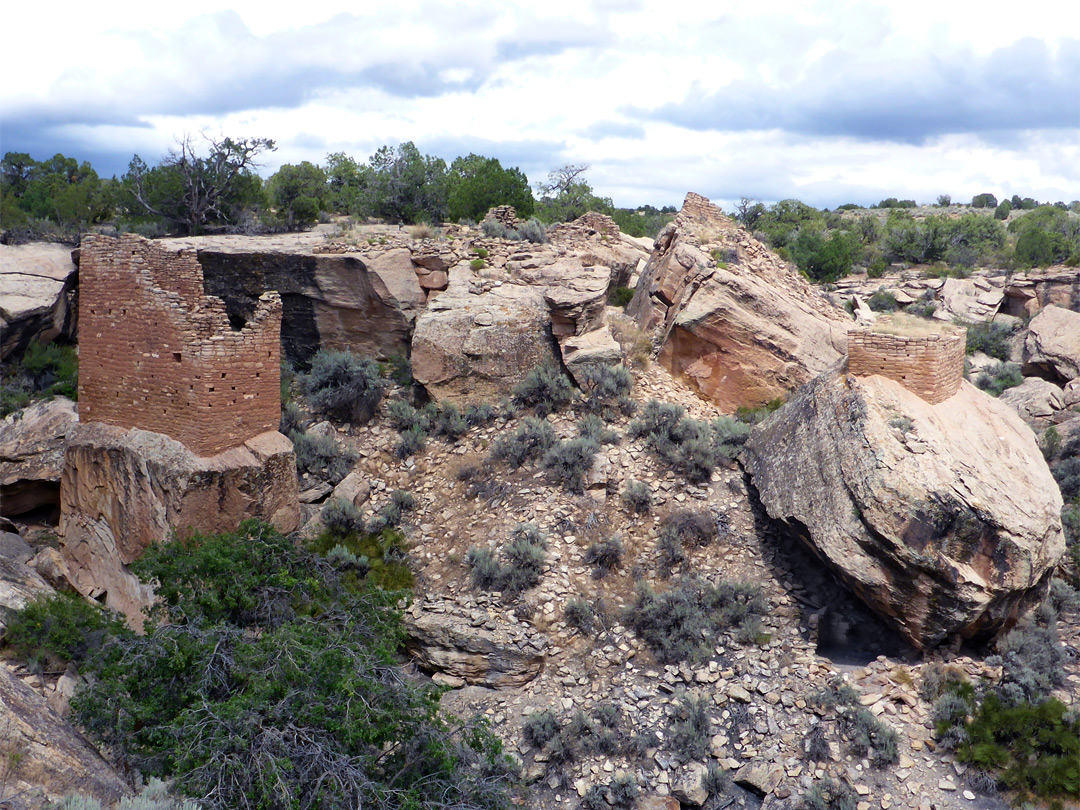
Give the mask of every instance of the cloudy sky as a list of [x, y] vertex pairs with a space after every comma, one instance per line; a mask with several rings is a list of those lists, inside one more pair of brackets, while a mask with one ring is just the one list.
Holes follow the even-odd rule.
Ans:
[[793, 196], [819, 206], [875, 202], [889, 195], [931, 203], [942, 192], [961, 202], [982, 191], [1065, 201], [1080, 198], [1080, 21], [1073, 0], [1041, 0], [1008, 6], [962, 0], [853, 0], [684, 3], [619, 0], [425, 2], [421, 0], [321, 0], [310, 5], [194, 0], [178, 4], [104, 1], [84, 4], [17, 3], [6, 10], [0, 96], [0, 151], [27, 151], [40, 160], [57, 152], [89, 160], [103, 174], [123, 173], [133, 152], [155, 163], [182, 132], [271, 137], [280, 145], [261, 169], [266, 176], [282, 163], [322, 162], [328, 152], [343, 151], [363, 161], [382, 145], [411, 140], [424, 152], [448, 159], [475, 151], [521, 168], [533, 182], [565, 163], [587, 163], [593, 188], [619, 205], [678, 204], [689, 189], [726, 203], [744, 195], [770, 201]]

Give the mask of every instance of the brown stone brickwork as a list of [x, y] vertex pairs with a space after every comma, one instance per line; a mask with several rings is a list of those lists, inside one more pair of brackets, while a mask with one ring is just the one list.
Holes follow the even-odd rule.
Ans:
[[231, 328], [222, 299], [204, 294], [202, 269], [193, 250], [170, 251], [136, 235], [118, 237], [88, 236], [82, 241], [80, 269], [80, 350], [79, 405], [81, 422], [100, 422], [126, 428], [138, 428], [170, 436], [200, 455], [209, 456], [239, 445], [263, 432], [276, 430], [280, 419], [280, 352], [281, 300], [276, 292], [263, 294], [252, 317], [239, 329]]
[[931, 404], [937, 404], [947, 399], [957, 392], [963, 377], [966, 337], [964, 332], [956, 330], [936, 335], [916, 336], [903, 336], [873, 332], [869, 330], [853, 330], [848, 333], [848, 372], [856, 376], [880, 375], [896, 381]]

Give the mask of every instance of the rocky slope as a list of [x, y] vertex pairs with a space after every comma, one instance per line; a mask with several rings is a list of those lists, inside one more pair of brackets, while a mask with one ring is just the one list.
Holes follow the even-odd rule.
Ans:
[[77, 329], [77, 269], [69, 249], [59, 245], [37, 243], [17, 246], [0, 245], [0, 361], [20, 354], [31, 341], [48, 342], [59, 337], [73, 339]]

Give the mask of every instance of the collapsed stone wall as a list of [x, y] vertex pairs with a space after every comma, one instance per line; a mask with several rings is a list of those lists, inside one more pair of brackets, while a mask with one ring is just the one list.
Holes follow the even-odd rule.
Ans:
[[264, 293], [243, 328], [232, 328], [222, 299], [204, 294], [203, 273], [194, 250], [170, 251], [133, 234], [116, 238], [94, 235], [82, 240], [80, 269], [81, 321], [79, 399], [81, 420], [150, 431], [171, 436], [200, 455], [209, 456], [239, 445], [262, 433], [276, 430], [280, 417], [280, 352], [281, 300], [276, 292]]
[[961, 331], [937, 335], [903, 336], [874, 332], [870, 330], [852, 330], [848, 335], [848, 373], [858, 377], [879, 375], [895, 381], [931, 404], [937, 404], [953, 396], [959, 389], [963, 377], [966, 337]]

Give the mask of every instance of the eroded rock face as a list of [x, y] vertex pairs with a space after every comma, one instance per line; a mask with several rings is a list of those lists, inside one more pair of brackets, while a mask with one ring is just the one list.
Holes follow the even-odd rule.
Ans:
[[140, 624], [140, 611], [147, 602], [149, 591], [125, 568], [153, 543], [171, 540], [173, 533], [233, 531], [244, 518], [266, 519], [281, 531], [290, 532], [299, 526], [298, 488], [292, 443], [278, 432], [263, 433], [240, 446], [209, 457], [197, 456], [181, 444], [161, 434], [91, 423], [80, 426], [68, 443], [61, 486], [61, 551], [78, 591], [98, 599], [105, 593], [105, 603]]
[[304, 365], [319, 348], [348, 349], [365, 356], [386, 358], [396, 355], [407, 355], [413, 322], [427, 300], [408, 248], [387, 249], [366, 260], [358, 255], [323, 254], [313, 252], [318, 245], [305, 242], [237, 236], [233, 237], [196, 237], [164, 241], [171, 248], [195, 248], [204, 273], [206, 293], [222, 297], [232, 320], [243, 321], [250, 315], [264, 291], [276, 290], [282, 298], [282, 346], [287, 360]]
[[1063, 392], [1059, 386], [1038, 377], [1027, 377], [1022, 384], [1002, 393], [999, 399], [1014, 408], [1024, 421], [1036, 429], [1040, 430], [1048, 426], [1056, 413], [1065, 407]]
[[451, 604], [413, 611], [405, 616], [409, 652], [423, 668], [466, 683], [494, 688], [520, 686], [535, 678], [542, 668], [546, 655], [547, 641], [534, 633], [530, 633], [522, 626], [479, 621], [457, 612]]
[[1023, 373], [1028, 376], [1040, 376], [1063, 384], [1080, 377], [1080, 313], [1051, 305], [1044, 308], [1029, 324], [1023, 347]]
[[956, 634], [969, 637], [992, 635], [1042, 598], [1064, 546], [1060, 517], [1062, 499], [1031, 431], [1010, 407], [963, 383], [957, 395], [932, 406], [893, 381], [877, 376], [859, 379], [846, 375], [839, 365], [802, 388], [791, 401], [752, 435], [741, 458], [770, 517], [787, 524], [848, 582], [860, 598], [889, 621], [917, 648], [930, 648]]
[[642, 273], [627, 312], [660, 344], [659, 362], [692, 385], [704, 397], [731, 411], [740, 406], [754, 407], [784, 395], [840, 359], [845, 349], [846, 333], [853, 322], [796, 273], [703, 197], [690, 193], [676, 219], [658, 235], [652, 255]]
[[66, 440], [79, 423], [75, 403], [65, 398], [60, 397], [49, 401], [39, 402], [0, 422], [0, 514], [9, 517], [23, 514], [44, 507], [59, 507], [60, 478], [63, 468]]
[[1004, 290], [1006, 297], [1001, 310], [1006, 314], [1020, 317], [1037, 315], [1045, 306], [1052, 305], [1067, 309], [1074, 307], [1080, 300], [1080, 269], [1056, 266], [1042, 270], [1033, 270], [1011, 276], [1006, 283]]
[[47, 343], [60, 337], [74, 339], [77, 326], [77, 286], [78, 272], [69, 248], [53, 244], [35, 243], [16, 246], [0, 245], [0, 360], [19, 354], [33, 341]]
[[5, 743], [5, 756], [9, 746], [21, 756], [12, 769], [4, 786], [5, 807], [21, 810], [45, 806], [49, 802], [57, 802], [74, 793], [90, 796], [107, 806], [130, 794], [130, 789], [94, 748], [82, 738], [72, 726], [48, 706], [45, 699], [15, 677], [7, 667], [0, 663], [0, 739]]

